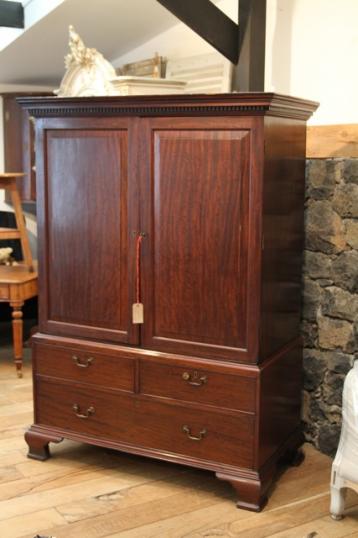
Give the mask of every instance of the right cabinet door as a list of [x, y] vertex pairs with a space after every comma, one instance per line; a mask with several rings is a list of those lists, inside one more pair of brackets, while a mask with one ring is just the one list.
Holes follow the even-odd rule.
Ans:
[[148, 142], [143, 145], [148, 153], [142, 161], [142, 209], [143, 229], [148, 235], [143, 243], [142, 262], [142, 297], [145, 315], [142, 331], [142, 345], [147, 348], [208, 358], [253, 362], [257, 359], [257, 348], [259, 293], [261, 186], [263, 149], [260, 140], [261, 125], [260, 118], [167, 118], [142, 120], [146, 127], [142, 132]]

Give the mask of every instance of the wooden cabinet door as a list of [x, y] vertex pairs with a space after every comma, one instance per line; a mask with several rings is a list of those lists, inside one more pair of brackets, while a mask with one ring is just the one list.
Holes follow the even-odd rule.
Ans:
[[56, 334], [85, 337], [127, 343], [138, 343], [138, 328], [131, 323], [132, 283], [135, 255], [132, 251], [131, 231], [138, 229], [137, 216], [135, 173], [129, 178], [129, 168], [137, 163], [137, 158], [133, 153], [135, 146], [130, 140], [133, 135], [130, 119], [57, 119], [38, 120], [37, 140], [39, 245], [40, 255], [40, 331]]
[[145, 120], [147, 144], [143, 144], [142, 173], [142, 203], [143, 229], [148, 234], [143, 241], [142, 264], [142, 297], [144, 305], [144, 323], [142, 327], [142, 346], [152, 349], [211, 358], [254, 362], [257, 354], [257, 315], [259, 304], [260, 211], [262, 152], [260, 140], [261, 118], [166, 118]]

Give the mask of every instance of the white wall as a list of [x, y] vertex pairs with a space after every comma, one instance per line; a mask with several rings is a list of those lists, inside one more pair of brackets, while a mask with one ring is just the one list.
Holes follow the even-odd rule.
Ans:
[[[315, 100], [320, 102], [320, 107], [310, 120], [310, 124], [358, 123], [358, 108], [357, 104], [358, 86], [358, 70], [355, 65], [358, 57], [358, 0], [267, 0], [266, 55], [265, 90], [278, 92]], [[117, 59], [114, 63], [116, 67], [128, 62], [140, 60], [158, 53], [169, 58], [174, 58], [210, 52], [213, 48], [181, 22], [137, 48]], [[235, 21], [238, 9], [238, 0], [222, 0], [216, 4]]]
[[[155, 51], [161, 55], [170, 58], [180, 58], [197, 54], [204, 54], [211, 51], [216, 52], [210, 45], [183, 23], [178, 24], [156, 36], [142, 45], [123, 55], [116, 60], [112, 62], [116, 68], [126, 63], [138, 61], [148, 57], [154, 56]], [[238, 0], [221, 0], [215, 3], [225, 13], [236, 22], [238, 13]]]
[[320, 101], [320, 107], [309, 122], [312, 124], [358, 123], [358, 108], [357, 104], [358, 88], [358, 71], [357, 67], [358, 49], [358, 0], [268, 0], [267, 49], [265, 83], [267, 92], [271, 90]]
[[26, 30], [30, 28], [33, 25], [63, 2], [65, 0], [23, 0], [22, 4], [24, 8], [24, 20], [25, 30], [12, 28], [0, 27], [0, 51], [6, 47]]

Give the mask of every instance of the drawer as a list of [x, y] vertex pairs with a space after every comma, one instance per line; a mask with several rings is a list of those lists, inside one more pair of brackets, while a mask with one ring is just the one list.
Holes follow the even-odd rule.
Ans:
[[140, 391], [144, 394], [175, 399], [184, 401], [201, 403], [223, 408], [228, 408], [251, 412], [255, 412], [256, 384], [256, 379], [252, 377], [245, 377], [241, 375], [223, 373], [216, 371], [202, 369], [160, 364], [153, 361], [140, 361]]
[[40, 344], [34, 344], [35, 364], [35, 368], [36, 374], [62, 378], [73, 381], [88, 383], [111, 388], [132, 391], [134, 390], [135, 368], [135, 361], [129, 358], [121, 357], [114, 355], [89, 351], [74, 347], [63, 347]]
[[9, 286], [5, 284], [1, 284], [0, 287], [0, 300], [8, 300], [9, 298]]
[[38, 379], [36, 410], [36, 422], [39, 424], [88, 435], [145, 448], [158, 450], [163, 452], [244, 467], [253, 467], [254, 416], [236, 413], [229, 414], [197, 410], [188, 407], [146, 400], [134, 395], [119, 393], [107, 393], [93, 390], [89, 391], [83, 386]]

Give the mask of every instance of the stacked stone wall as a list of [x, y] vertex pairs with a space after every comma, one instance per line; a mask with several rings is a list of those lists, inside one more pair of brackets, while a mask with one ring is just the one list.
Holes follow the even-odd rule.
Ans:
[[304, 341], [304, 370], [305, 374], [303, 416], [305, 427], [306, 438], [322, 451], [331, 455], [335, 453], [339, 439], [341, 424], [341, 402], [344, 377], [353, 364], [354, 359], [358, 357], [358, 159], [313, 159], [307, 161], [306, 188], [304, 277], [304, 296], [302, 329]]

